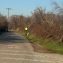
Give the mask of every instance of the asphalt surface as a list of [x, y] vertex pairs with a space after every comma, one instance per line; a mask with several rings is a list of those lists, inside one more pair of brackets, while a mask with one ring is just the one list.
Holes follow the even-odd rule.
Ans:
[[63, 63], [63, 55], [50, 53], [40, 53], [34, 52], [33, 48], [27, 39], [20, 35], [16, 33], [12, 32], [6, 32], [8, 33], [4, 33], [0, 35], [0, 63]]

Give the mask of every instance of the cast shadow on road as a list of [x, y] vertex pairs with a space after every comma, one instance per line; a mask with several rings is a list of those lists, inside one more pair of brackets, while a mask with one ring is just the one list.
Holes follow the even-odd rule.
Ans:
[[29, 42], [22, 36], [16, 35], [15, 33], [11, 32], [6, 32], [8, 33], [4, 33], [0, 35], [0, 43], [4, 43], [2, 44], [9, 43], [22, 43]]

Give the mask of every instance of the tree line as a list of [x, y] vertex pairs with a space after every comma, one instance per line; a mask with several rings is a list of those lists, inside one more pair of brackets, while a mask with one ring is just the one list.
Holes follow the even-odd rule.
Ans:
[[[54, 3], [56, 12], [57, 12], [59, 13], [51, 12], [47, 12], [43, 9], [41, 8], [43, 7], [39, 7], [34, 10], [31, 16], [25, 17], [27, 16], [19, 15], [14, 15], [10, 17], [10, 21], [7, 23], [9, 24], [8, 28], [11, 29], [19, 31], [24, 32], [24, 28], [27, 27], [28, 27], [28, 30], [30, 34], [33, 34], [40, 37], [46, 38], [50, 38], [54, 40], [61, 40], [59, 41], [63, 42], [63, 8], [59, 6], [55, 1]], [[1, 18], [0, 17], [0, 19], [1, 19]]]

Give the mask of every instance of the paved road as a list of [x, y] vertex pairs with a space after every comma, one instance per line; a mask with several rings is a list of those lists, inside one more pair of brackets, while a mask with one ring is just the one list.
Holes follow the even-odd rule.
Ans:
[[63, 55], [55, 54], [49, 53], [51, 54], [47, 53], [37, 53], [33, 51], [33, 47], [31, 45], [28, 41], [28, 39], [27, 41], [24, 37], [17, 34], [13, 32], [8, 32], [6, 33], [5, 33], [1, 35], [0, 36], [0, 63], [63, 63]]

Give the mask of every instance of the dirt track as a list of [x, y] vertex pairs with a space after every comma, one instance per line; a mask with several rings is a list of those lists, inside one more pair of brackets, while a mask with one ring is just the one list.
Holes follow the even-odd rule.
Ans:
[[28, 41], [28, 40], [24, 38], [24, 37], [17, 34], [13, 32], [8, 32], [6, 33], [5, 33], [1, 35], [0, 36], [0, 63], [63, 63], [63, 55], [58, 54], [46, 53], [38, 53], [33, 51], [33, 47], [31, 45]]

